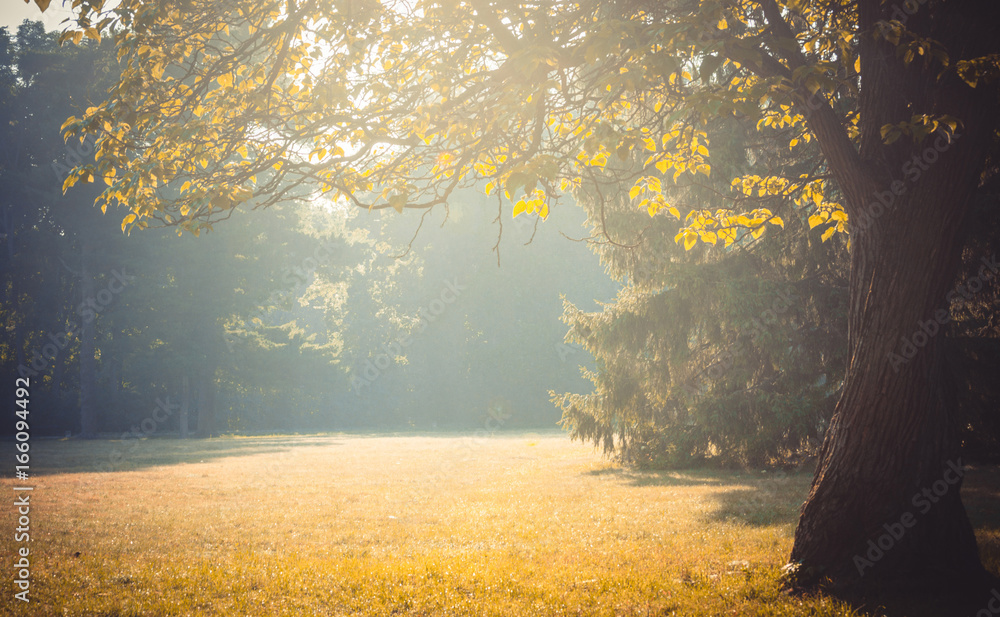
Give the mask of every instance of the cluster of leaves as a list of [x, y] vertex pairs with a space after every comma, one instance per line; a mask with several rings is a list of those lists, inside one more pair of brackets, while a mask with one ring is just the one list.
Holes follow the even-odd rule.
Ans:
[[[108, 184], [98, 202], [125, 206], [123, 227], [143, 227], [156, 222], [196, 231], [230, 215], [236, 206], [263, 207], [287, 198], [327, 193], [330, 198], [366, 208], [431, 208], [483, 177], [514, 215], [545, 215], [562, 192], [576, 192], [616, 160], [641, 159], [617, 179], [630, 187], [633, 204], [653, 216], [662, 212], [685, 223], [675, 240], [689, 249], [698, 241], [731, 245], [740, 228], [763, 234], [763, 222], [783, 226], [783, 219], [770, 210], [744, 207], [742, 184], [713, 176], [706, 122], [713, 117], [738, 117], [799, 147], [813, 141], [805, 116], [787, 112], [800, 88], [808, 88], [826, 105], [857, 90], [851, 13], [835, 3], [788, 3], [783, 10], [803, 27], [796, 37], [809, 51], [810, 65], [793, 67], [767, 25], [778, 4], [711, 1], [692, 3], [490, 3], [485, 0], [407, 3], [287, 1], [221, 3], [216, 0], [155, 3], [127, 0], [110, 7], [93, 0], [82, 0], [67, 39], [113, 35], [123, 70], [108, 99], [63, 125], [67, 137], [96, 136], [97, 160], [72, 171], [65, 185], [98, 178]], [[683, 206], [664, 199], [664, 188], [695, 185], [715, 186], [715, 205]], [[811, 174], [786, 182], [781, 194], [798, 198], [816, 179]]]

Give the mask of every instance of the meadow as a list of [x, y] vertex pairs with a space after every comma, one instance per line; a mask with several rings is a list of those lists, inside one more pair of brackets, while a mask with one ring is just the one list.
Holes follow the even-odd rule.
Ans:
[[[641, 472], [622, 468], [557, 431], [479, 437], [469, 434], [346, 435], [231, 437], [203, 440], [147, 439], [132, 446], [115, 441], [47, 440], [32, 445], [31, 574], [30, 605], [11, 600], [15, 590], [7, 567], [1, 588], [11, 614], [39, 616], [190, 616], [406, 615], [419, 616], [582, 615], [621, 616], [705, 615], [816, 616], [881, 615], [877, 606], [854, 607], [822, 595], [783, 594], [779, 571], [789, 555], [798, 509], [808, 490], [812, 468], [782, 472], [715, 470]], [[964, 494], [987, 567], [1000, 571], [1000, 519], [996, 470], [976, 467], [968, 475]], [[2, 564], [13, 564], [15, 512], [8, 499], [0, 512]], [[943, 608], [923, 605], [915, 614], [942, 614]], [[10, 496], [15, 481], [5, 477], [0, 488]]]

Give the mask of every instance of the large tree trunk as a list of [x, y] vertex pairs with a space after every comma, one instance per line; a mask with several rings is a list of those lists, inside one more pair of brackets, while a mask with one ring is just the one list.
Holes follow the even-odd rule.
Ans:
[[902, 196], [903, 203], [863, 232], [853, 232], [850, 323], [850, 358], [843, 393], [826, 437], [814, 482], [796, 531], [791, 561], [801, 563], [807, 576], [827, 576], [839, 584], [928, 577], [943, 582], [983, 577], [973, 531], [959, 497], [964, 472], [953, 414], [955, 395], [945, 377], [942, 334], [962, 244], [960, 231], [969, 200], [952, 201], [938, 191], [924, 191]]
[[[844, 196], [844, 205], [850, 217], [852, 250], [849, 315], [849, 363], [841, 397], [824, 442], [811, 491], [801, 513], [791, 555], [799, 583], [810, 584], [825, 579], [842, 588], [871, 589], [891, 581], [940, 586], [986, 581], [972, 529], [959, 495], [964, 472], [955, 422], [955, 392], [944, 371], [943, 337], [967, 221], [993, 131], [991, 90], [973, 90], [954, 77], [940, 81], [916, 64], [905, 65], [893, 45], [871, 35], [880, 19], [894, 19], [890, 3], [860, 0], [862, 72], [860, 153], [848, 144], [828, 108], [819, 109], [810, 122]], [[976, 44], [991, 40], [978, 11], [996, 11], [988, 2], [923, 6], [905, 25], [943, 42], [956, 57], [982, 54]], [[880, 128], [917, 113], [950, 114], [964, 122], [957, 141], [933, 134], [919, 144], [904, 136], [891, 147], [882, 143]]]

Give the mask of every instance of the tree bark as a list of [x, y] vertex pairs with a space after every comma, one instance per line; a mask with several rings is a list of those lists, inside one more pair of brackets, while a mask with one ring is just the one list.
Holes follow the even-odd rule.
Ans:
[[888, 578], [948, 581], [982, 578], [983, 574], [972, 529], [959, 496], [964, 473], [953, 412], [955, 395], [945, 376], [942, 334], [962, 244], [960, 232], [970, 199], [951, 202], [938, 193], [915, 192], [891, 213], [862, 233], [853, 233], [850, 324], [850, 358], [843, 393], [825, 438], [816, 475], [797, 528], [791, 560], [800, 563], [807, 578], [828, 577], [837, 584], [874, 583]]
[[[890, 582], [943, 587], [987, 581], [972, 528], [959, 495], [964, 473], [957, 434], [955, 392], [945, 367], [943, 332], [950, 310], [967, 222], [994, 130], [992, 88], [969, 88], [955, 77], [940, 79], [901, 59], [895, 46], [874, 35], [880, 20], [895, 19], [890, 3], [862, 0], [858, 3], [861, 34], [860, 152], [848, 152], [820, 126], [817, 136], [841, 189], [849, 216], [852, 248], [849, 299], [849, 361], [841, 397], [825, 438], [811, 491], [802, 509], [791, 555], [795, 583], [808, 586], [824, 579], [839, 588], [873, 589]], [[983, 25], [998, 8], [988, 3], [923, 5], [905, 26], [944, 43], [953, 57], [975, 57], [989, 50], [977, 48], [993, 40]], [[917, 144], [905, 136], [890, 146], [881, 140], [880, 128], [919, 113], [954, 116], [964, 124], [956, 141], [935, 133]], [[839, 163], [857, 159], [862, 165]]]

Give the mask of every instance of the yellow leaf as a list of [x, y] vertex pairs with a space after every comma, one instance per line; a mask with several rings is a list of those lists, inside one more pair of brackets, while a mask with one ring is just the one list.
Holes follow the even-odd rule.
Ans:
[[719, 21], [717, 25], [718, 29], [723, 30], [727, 30], [728, 26], [726, 19], [724, 17], [719, 19]]
[[684, 243], [684, 247], [686, 251], [690, 250], [694, 247], [697, 242], [698, 234], [691, 231], [685, 232]]
[[124, 217], [121, 226], [123, 233], [125, 230], [126, 226], [134, 220], [135, 220], [136, 216], [134, 213], [131, 213]]
[[808, 222], [810, 229], [814, 228], [819, 225], [823, 223], [822, 217], [818, 214], [809, 215]]
[[407, 201], [407, 195], [394, 195], [388, 199], [388, 202], [391, 207], [399, 213], [402, 213], [405, 205]]
[[655, 163], [655, 166], [660, 173], [665, 173], [669, 169], [670, 165], [669, 161], [662, 160]]
[[824, 242], [828, 240], [836, 231], [835, 227], [831, 226], [822, 234], [821, 239]]
[[860, 56], [858, 57], [857, 57], [854, 63], [854, 68], [856, 72], [860, 74], [861, 68]]
[[642, 187], [638, 185], [635, 185], [630, 189], [629, 194], [630, 199], [635, 199], [636, 196], [642, 191]]
[[679, 212], [677, 208], [673, 206], [667, 206], [667, 211], [672, 215], [679, 220], [681, 219], [680, 213]]
[[783, 220], [779, 217], [775, 216], [768, 220], [771, 224], [777, 225], [783, 228], [784, 228], [784, 224]]
[[704, 231], [699, 234], [702, 241], [710, 243], [714, 245], [717, 241], [717, 236], [714, 232], [708, 231]]
[[524, 200], [520, 200], [515, 204], [512, 217], [516, 217], [520, 214], [526, 211], [527, 206]]

